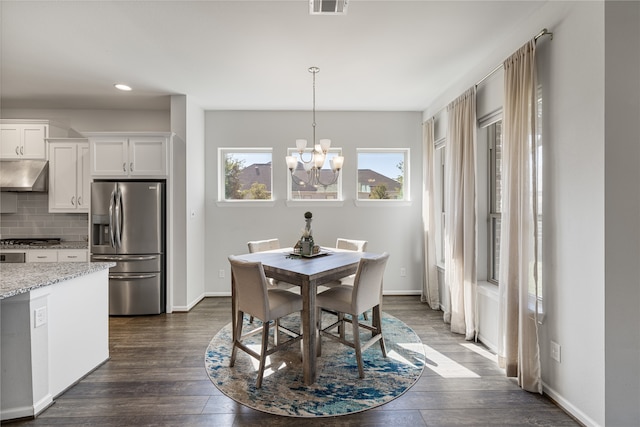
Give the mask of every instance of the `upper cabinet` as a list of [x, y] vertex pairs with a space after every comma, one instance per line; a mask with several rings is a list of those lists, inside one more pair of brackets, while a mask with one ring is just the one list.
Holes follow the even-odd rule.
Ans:
[[87, 139], [81, 138], [60, 138], [56, 139], [48, 139], [49, 177], [49, 212], [67, 212], [78, 213], [89, 212], [90, 200], [90, 183], [91, 179], [89, 169], [89, 144]]
[[12, 120], [6, 119], [0, 121], [0, 159], [46, 159], [47, 154], [46, 149], [45, 140], [50, 137], [62, 137], [68, 135], [68, 130], [49, 121], [43, 120]]
[[153, 177], [162, 178], [168, 175], [169, 150], [172, 133], [95, 133], [84, 133], [89, 138], [90, 146], [90, 174], [94, 177], [107, 177], [132, 178]]

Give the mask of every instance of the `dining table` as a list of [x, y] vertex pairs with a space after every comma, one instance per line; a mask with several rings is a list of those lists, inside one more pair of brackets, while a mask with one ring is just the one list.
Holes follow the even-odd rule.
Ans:
[[[316, 380], [316, 351], [317, 347], [316, 314], [315, 305], [318, 286], [346, 277], [356, 272], [361, 258], [374, 256], [378, 254], [364, 252], [344, 250], [333, 248], [321, 248], [320, 252], [314, 256], [306, 257], [294, 254], [293, 247], [246, 254], [236, 256], [242, 260], [252, 262], [261, 262], [266, 276], [276, 280], [299, 286], [303, 302], [303, 308], [301, 313], [303, 337], [302, 341], [303, 381], [305, 385], [312, 385]], [[234, 322], [236, 317], [235, 284], [232, 276], [232, 318]], [[232, 323], [234, 334], [236, 325]]]

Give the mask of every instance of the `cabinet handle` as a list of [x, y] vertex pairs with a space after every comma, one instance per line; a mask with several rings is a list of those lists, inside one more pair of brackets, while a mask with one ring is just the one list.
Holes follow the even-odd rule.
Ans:
[[133, 166], [133, 162], [131, 162], [130, 165], [130, 171], [133, 172], [134, 170]]
[[48, 257], [46, 256], [36, 256], [36, 258], [41, 259], [45, 259]]
[[126, 172], [127, 172], [126, 166], [126, 162], [123, 162], [123, 171]]
[[21, 146], [20, 149], [20, 154], [23, 155], [24, 153], [24, 146]]
[[77, 201], [78, 206], [81, 206], [82, 204], [82, 197], [80, 196], [78, 196]]
[[74, 207], [75, 205], [75, 196], [72, 196], [71, 201], [71, 203]]
[[71, 259], [75, 259], [79, 257], [78, 256], [72, 255], [68, 255], [67, 258]]
[[18, 155], [20, 154], [19, 148], [21, 147], [17, 146], [16, 147], [15, 151], [17, 156]]

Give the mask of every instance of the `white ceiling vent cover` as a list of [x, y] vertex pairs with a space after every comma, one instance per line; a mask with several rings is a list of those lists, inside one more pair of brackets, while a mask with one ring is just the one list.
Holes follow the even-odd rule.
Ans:
[[347, 14], [348, 0], [309, 0], [309, 10], [310, 14], [315, 15], [342, 15]]

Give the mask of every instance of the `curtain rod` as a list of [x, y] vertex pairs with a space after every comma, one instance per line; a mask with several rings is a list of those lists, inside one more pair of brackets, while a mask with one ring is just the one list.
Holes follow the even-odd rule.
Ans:
[[[503, 68], [503, 64], [500, 64], [494, 69], [489, 73], [477, 82], [474, 86], [476, 87], [496, 72]], [[537, 41], [541, 36], [549, 35], [551, 40], [553, 39], [553, 32], [549, 32], [547, 28], [543, 28], [535, 37], [534, 35], [534, 41], [538, 42]], [[444, 110], [446, 109], [447, 105], [445, 105], [432, 115], [431, 118], [434, 118]]]
[[[475, 85], [476, 87], [503, 67], [503, 64], [500, 64], [494, 69], [484, 77], [478, 81]], [[534, 38], [534, 41], [537, 41], [541, 37], [545, 35], [549, 35], [551, 40], [553, 40], [553, 33], [548, 31], [547, 28], [543, 28]]]

